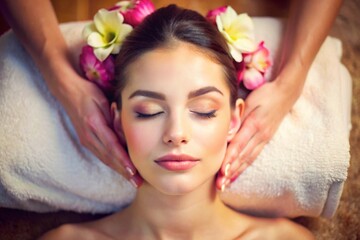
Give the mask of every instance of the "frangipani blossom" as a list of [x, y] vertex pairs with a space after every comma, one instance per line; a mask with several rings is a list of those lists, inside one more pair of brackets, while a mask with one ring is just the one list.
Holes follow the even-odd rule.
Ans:
[[243, 78], [243, 83], [246, 88], [250, 90], [253, 90], [259, 87], [265, 83], [266, 82], [265, 78], [261, 72], [254, 68], [249, 68], [244, 71]]
[[120, 13], [116, 11], [109, 11], [105, 9], [100, 9], [94, 17], [93, 23], [89, 24], [84, 28], [83, 35], [89, 45], [94, 48], [94, 54], [100, 61], [104, 61], [110, 54], [115, 54], [119, 53], [121, 44], [125, 38], [132, 30], [131, 26], [123, 23], [124, 19]]
[[155, 11], [155, 7], [153, 3], [149, 0], [133, 0], [129, 1], [121, 1], [117, 3], [115, 5], [123, 16], [124, 16], [124, 22], [130, 24], [131, 26], [135, 27], [141, 23], [145, 17]]
[[238, 15], [232, 7], [228, 6], [225, 12], [220, 14], [216, 16], [216, 22], [218, 29], [223, 35], [227, 41], [229, 46], [230, 52], [232, 56], [236, 62], [242, 62], [242, 53], [249, 53], [255, 51], [256, 47], [255, 43], [254, 30], [254, 26], [252, 20], [246, 13]]
[[264, 41], [262, 41], [258, 46], [256, 51], [249, 55], [245, 57], [245, 61], [247, 66], [249, 67], [253, 67], [259, 71], [263, 73], [271, 66], [270, 56], [270, 52], [269, 51], [264, 45]]
[[98, 60], [94, 54], [93, 48], [87, 45], [83, 47], [80, 56], [80, 67], [84, 74], [87, 79], [95, 83], [102, 89], [106, 91], [112, 86], [111, 82], [113, 81], [114, 77], [115, 65], [115, 61], [112, 55], [109, 56], [103, 61]]
[[235, 64], [237, 71], [238, 80], [239, 82], [243, 81], [244, 86], [249, 90], [253, 90], [258, 87], [259, 87], [266, 82], [265, 75], [266, 71], [271, 65], [270, 54], [268, 49], [264, 46], [264, 42], [262, 41], [254, 52], [246, 54], [244, 54], [244, 58], [242, 62]]

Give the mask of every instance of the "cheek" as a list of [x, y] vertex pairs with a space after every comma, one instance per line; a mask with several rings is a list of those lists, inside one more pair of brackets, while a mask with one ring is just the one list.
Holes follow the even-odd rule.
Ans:
[[205, 126], [198, 126], [196, 131], [194, 133], [199, 141], [201, 145], [200, 147], [205, 150], [204, 154], [210, 158], [217, 162], [222, 162], [223, 158], [224, 158], [227, 145], [228, 128], [228, 124], [229, 120], [225, 117], [215, 120], [212, 124]]
[[126, 141], [130, 157], [135, 163], [137, 159], [142, 159], [150, 153], [152, 152], [155, 146], [158, 141], [157, 131], [154, 131], [155, 127], [147, 124], [136, 124], [134, 120], [130, 119], [123, 121], [124, 134]]

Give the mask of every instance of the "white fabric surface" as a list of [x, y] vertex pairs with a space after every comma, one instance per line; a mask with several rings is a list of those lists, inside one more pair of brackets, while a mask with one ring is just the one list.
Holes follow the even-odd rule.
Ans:
[[[32, 60], [11, 31], [0, 38], [0, 206], [44, 212], [62, 209], [82, 212], [103, 213], [117, 210], [130, 202], [135, 194], [135, 189], [123, 178], [103, 164], [80, 144], [70, 120], [60, 105], [49, 92]], [[312, 65], [302, 94], [291, 112], [286, 117], [274, 137], [257, 159], [232, 185], [222, 196], [226, 203], [240, 210], [254, 214], [266, 216], [321, 216], [332, 217], [337, 207], [349, 165], [349, 148], [351, 77], [340, 61], [341, 55], [341, 41], [328, 37]], [[272, 18], [254, 18], [257, 38], [265, 41], [265, 45], [269, 48], [275, 63], [283, 31], [283, 21]], [[84, 22], [61, 24], [63, 34], [77, 59], [82, 43], [80, 39]]]

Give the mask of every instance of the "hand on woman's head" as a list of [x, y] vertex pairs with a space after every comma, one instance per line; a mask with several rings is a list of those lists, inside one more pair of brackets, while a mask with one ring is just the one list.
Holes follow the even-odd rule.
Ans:
[[71, 77], [72, 80], [72, 91], [76, 93], [67, 95], [70, 96], [62, 102], [75, 128], [81, 143], [95, 155], [105, 164], [113, 169], [126, 178], [131, 179], [137, 186], [141, 185], [142, 180], [136, 172], [136, 170], [131, 161], [120, 140], [116, 135], [112, 127], [112, 121], [109, 103], [103, 92], [94, 84], [76, 75]]
[[225, 181], [228, 184], [232, 182], [252, 164], [275, 133], [284, 117], [290, 110], [296, 100], [296, 94], [278, 85], [278, 81], [274, 81], [265, 84], [251, 93], [245, 100], [245, 113], [243, 117], [243, 121], [240, 129], [228, 147], [227, 153], [220, 173], [217, 180], [217, 187], [220, 188]]

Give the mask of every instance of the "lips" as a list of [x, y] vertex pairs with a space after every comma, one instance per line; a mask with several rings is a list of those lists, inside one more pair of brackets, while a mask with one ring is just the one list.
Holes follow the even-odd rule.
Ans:
[[198, 164], [200, 160], [190, 156], [186, 155], [177, 155], [169, 154], [171, 155], [166, 155], [154, 161], [159, 165], [159, 166], [167, 170], [172, 171], [183, 171], [188, 170], [192, 168]]

